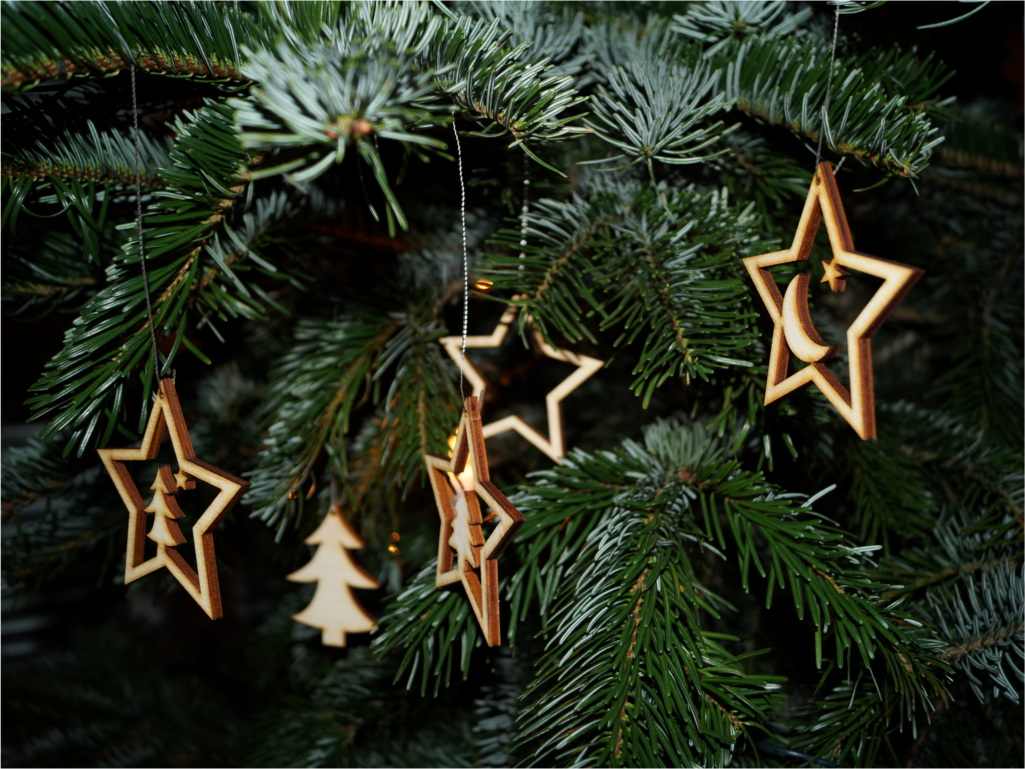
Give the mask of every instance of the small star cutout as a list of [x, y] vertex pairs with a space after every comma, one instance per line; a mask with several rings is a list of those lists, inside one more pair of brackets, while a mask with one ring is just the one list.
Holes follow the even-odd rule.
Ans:
[[[483, 426], [484, 439], [509, 431], [515, 431], [559, 464], [566, 451], [563, 432], [562, 401], [566, 397], [603, 366], [603, 362], [591, 357], [552, 347], [546, 342], [535, 324], [528, 319], [532, 341], [541, 352], [550, 358], [577, 366], [576, 370], [546, 395], [546, 407], [549, 433], [548, 437], [517, 415], [511, 415]], [[440, 342], [454, 362], [461, 367], [463, 374], [471, 384], [474, 394], [482, 398], [486, 385], [484, 377], [468, 357], [462, 357], [462, 336], [454, 335], [442, 338]], [[467, 336], [466, 348], [496, 348], [503, 344], [520, 307], [511, 303], [507, 308], [491, 335]]]
[[183, 471], [180, 471], [174, 475], [176, 487], [183, 490], [191, 490], [196, 488], [195, 480]]
[[834, 292], [844, 292], [846, 287], [846, 274], [838, 264], [834, 261], [823, 261], [824, 275], [820, 282], [828, 282], [830, 289]]
[[[489, 646], [501, 645], [497, 558], [509, 543], [524, 520], [522, 515], [490, 480], [478, 398], [469, 395], [466, 399], [451, 458], [427, 455], [425, 459], [441, 522], [436, 580], [436, 587], [461, 582]], [[479, 500], [483, 500], [493, 511], [499, 522], [485, 541], [482, 532], [482, 519]], [[450, 473], [458, 476], [469, 463], [472, 475], [472, 487], [456, 493], [449, 481]]]
[[[744, 263], [774, 323], [765, 404], [769, 403], [812, 381], [863, 439], [874, 439], [876, 435], [871, 347], [871, 337], [899, 301], [924, 273], [920, 269], [854, 251], [852, 238], [830, 163], [820, 163], [810, 188], [793, 243], [789, 249], [746, 258]], [[847, 330], [850, 392], [824, 363], [837, 349], [825, 344], [813, 327], [807, 305], [808, 274], [794, 276], [784, 298], [767, 268], [775, 265], [808, 260], [819, 224], [824, 219], [834, 260], [824, 263], [826, 274], [822, 282], [828, 282], [835, 292], [845, 288], [844, 268], [881, 278], [883, 283]], [[809, 364], [804, 368], [788, 376], [790, 353]]]
[[[161, 568], [168, 569], [212, 620], [223, 616], [212, 532], [249, 487], [249, 482], [231, 475], [196, 458], [173, 382], [170, 378], [162, 380], [140, 447], [136, 449], [98, 449], [100, 456], [129, 512], [129, 520], [125, 576], [126, 584]], [[159, 543], [155, 557], [145, 559], [146, 504], [125, 465], [128, 461], [151, 461], [156, 458], [166, 429], [169, 434], [180, 471], [173, 476], [173, 485], [178, 488], [195, 488], [195, 478], [217, 488], [219, 492], [194, 525], [192, 531], [195, 550], [196, 570], [175, 550]], [[170, 469], [163, 480], [171, 486]]]

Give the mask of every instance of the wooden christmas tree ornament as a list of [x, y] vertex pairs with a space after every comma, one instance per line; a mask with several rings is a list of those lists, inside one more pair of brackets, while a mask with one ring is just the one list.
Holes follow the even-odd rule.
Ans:
[[[549, 433], [547, 437], [519, 416], [515, 415], [508, 416], [483, 426], [483, 437], [486, 439], [508, 431], [515, 431], [559, 464], [566, 452], [563, 432], [562, 401], [571, 393], [604, 365], [603, 361], [591, 357], [552, 347], [545, 341], [536, 324], [526, 318], [533, 345], [549, 358], [574, 365], [578, 368], [546, 395], [546, 408]], [[482, 399], [486, 384], [484, 377], [469, 359], [462, 354], [462, 336], [456, 335], [442, 338], [440, 342], [471, 384], [475, 395]], [[512, 304], [507, 307], [494, 331], [490, 335], [466, 336], [466, 348], [496, 348], [502, 346], [519, 311], [519, 306]]]
[[[126, 584], [161, 568], [168, 569], [212, 620], [223, 616], [212, 532], [249, 487], [249, 483], [196, 458], [172, 379], [163, 379], [140, 446], [135, 449], [98, 449], [100, 456], [129, 512], [125, 578]], [[194, 489], [197, 480], [218, 488], [218, 494], [191, 528], [195, 551], [195, 570], [174, 548], [187, 542], [175, 521], [184, 515], [174, 497], [179, 491]], [[160, 466], [151, 487], [155, 493], [147, 506], [124, 463], [136, 461], [151, 461], [156, 459], [165, 431], [169, 435], [178, 467], [178, 473], [172, 473], [170, 466]], [[144, 552], [146, 536], [157, 544], [156, 555], [146, 560]], [[154, 523], [150, 533], [146, 532], [147, 511], [154, 513]]]
[[[871, 346], [871, 337], [895, 306], [924, 273], [921, 269], [856, 252], [831, 166], [824, 162], [819, 164], [810, 188], [792, 246], [786, 250], [745, 258], [744, 263], [774, 323], [765, 405], [805, 385], [814, 382], [862, 439], [875, 439], [876, 433]], [[845, 270], [852, 270], [881, 278], [883, 283], [847, 330], [850, 391], [845, 387], [824, 363], [838, 350], [824, 341], [814, 328], [808, 308], [808, 273], [793, 277], [783, 296], [768, 268], [775, 265], [808, 260], [820, 222], [825, 222], [833, 259], [823, 263], [826, 272], [821, 282], [828, 282], [833, 291], [842, 292], [845, 288]], [[790, 353], [808, 364], [803, 369], [788, 375]]]
[[362, 548], [364, 543], [344, 519], [340, 507], [335, 503], [319, 527], [305, 540], [306, 544], [319, 546], [313, 557], [304, 567], [286, 576], [289, 580], [297, 582], [318, 582], [312, 601], [299, 613], [292, 616], [294, 620], [322, 630], [322, 644], [340, 647], [346, 646], [346, 633], [362, 633], [372, 631], [376, 626], [376, 619], [366, 612], [354, 595], [351, 588], [377, 589], [381, 584], [366, 572], [353, 560], [348, 551]]
[[[489, 646], [501, 645], [497, 559], [523, 523], [523, 517], [494, 484], [490, 481], [478, 397], [470, 396], [466, 398], [451, 457], [426, 456], [426, 464], [441, 521], [436, 585], [440, 587], [461, 581]], [[482, 534], [481, 499], [497, 515], [498, 523], [486, 540]], [[448, 479], [453, 476], [459, 478], [462, 488], [455, 489]], [[470, 471], [469, 478], [464, 471], [468, 466]]]

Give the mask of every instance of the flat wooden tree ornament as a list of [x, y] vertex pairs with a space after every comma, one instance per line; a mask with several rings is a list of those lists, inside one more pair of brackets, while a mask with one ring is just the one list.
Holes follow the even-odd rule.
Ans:
[[[562, 401], [604, 365], [601, 360], [554, 347], [547, 343], [536, 325], [527, 318], [533, 345], [549, 358], [574, 365], [576, 369], [546, 395], [548, 433], [547, 437], [518, 415], [511, 415], [482, 426], [484, 439], [509, 431], [516, 432], [560, 465], [566, 451], [563, 433]], [[484, 377], [468, 357], [462, 355], [462, 336], [454, 335], [442, 338], [440, 342], [450, 357], [461, 369], [463, 374], [469, 381], [476, 396], [482, 399], [486, 384]], [[502, 346], [520, 308], [512, 303], [507, 307], [494, 331], [489, 335], [467, 336], [466, 348], [493, 348]]]
[[[196, 458], [172, 379], [163, 379], [147, 424], [140, 448], [131, 449], [98, 449], [99, 454], [129, 512], [125, 576], [126, 584], [161, 568], [167, 568], [212, 620], [223, 616], [212, 532], [249, 487], [249, 483]], [[219, 492], [192, 527], [196, 568], [192, 567], [175, 548], [187, 542], [175, 521], [184, 515], [174, 497], [178, 492], [194, 489], [197, 480], [215, 487]], [[178, 467], [174, 474], [169, 465], [160, 467], [150, 488], [155, 492], [149, 504], [145, 502], [124, 463], [136, 461], [152, 462], [156, 458], [165, 432], [169, 435]], [[156, 556], [146, 559], [144, 550], [147, 537], [156, 543]], [[147, 535], [147, 512], [155, 513], [153, 527]]]
[[339, 506], [333, 505], [321, 524], [304, 542], [319, 546], [312, 559], [300, 569], [287, 576], [289, 580], [297, 582], [318, 582], [312, 601], [300, 613], [293, 615], [293, 619], [322, 630], [322, 644], [340, 647], [346, 646], [346, 633], [362, 633], [372, 631], [377, 625], [375, 618], [366, 612], [353, 594], [351, 587], [377, 589], [381, 584], [361, 568], [349, 554], [349, 550], [362, 548], [364, 543], [345, 520]]
[[[853, 242], [831, 166], [824, 162], [819, 164], [810, 188], [792, 246], [786, 250], [745, 258], [744, 263], [774, 324], [765, 405], [809, 383], [816, 385], [862, 439], [875, 439], [876, 432], [871, 346], [871, 337], [895, 306], [924, 273], [920, 269], [854, 251]], [[847, 330], [850, 390], [845, 387], [824, 363], [837, 352], [837, 347], [828, 345], [815, 330], [808, 307], [808, 274], [795, 275], [783, 295], [768, 268], [775, 265], [808, 260], [820, 221], [825, 222], [833, 258], [831, 262], [824, 262], [825, 274], [821, 282], [828, 282], [832, 291], [843, 292], [847, 269], [881, 278], [883, 283]], [[791, 353], [807, 364], [803, 369], [788, 374]]]
[[[509, 543], [524, 520], [522, 515], [490, 480], [484, 441], [479, 402], [475, 395], [466, 398], [451, 457], [425, 456], [426, 464], [441, 521], [436, 586], [440, 587], [457, 582], [461, 582], [489, 646], [501, 645], [497, 558]], [[485, 540], [482, 530], [481, 500], [497, 515], [498, 524]], [[450, 474], [463, 479], [463, 488], [455, 489], [449, 481]]]

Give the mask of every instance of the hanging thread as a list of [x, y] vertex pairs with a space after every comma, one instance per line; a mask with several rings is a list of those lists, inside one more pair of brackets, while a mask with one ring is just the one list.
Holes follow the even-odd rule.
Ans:
[[827, 119], [830, 100], [838, 38], [838, 29], [840, 13], [838, 5], [835, 10], [833, 35], [824, 104], [822, 110], [822, 123], [820, 127], [820, 134], [817, 148], [815, 168], [817, 173], [818, 166], [821, 161], [823, 145], [825, 136], [825, 128]]
[[136, 210], [137, 232], [141, 270], [147, 311], [148, 322], [153, 354], [154, 374], [159, 392], [160, 386], [159, 355], [152, 306], [143, 238], [142, 205], [141, 201], [142, 193], [140, 164], [139, 111], [137, 105], [137, 96], [135, 68], [130, 69], [132, 104], [135, 172], [136, 194]]
[[464, 368], [468, 330], [468, 311], [469, 289], [467, 239], [466, 228], [466, 195], [462, 164], [461, 145], [454, 120], [452, 125], [457, 151], [457, 162], [459, 175], [461, 198], [461, 225], [463, 276], [463, 301], [462, 330], [459, 389], [461, 401], [465, 401], [463, 368]]
[[[519, 244], [521, 249], [519, 255], [519, 260], [524, 260], [526, 256], [524, 248], [527, 244], [526, 236], [527, 228], [527, 218], [529, 211], [529, 195], [530, 183], [528, 160], [527, 156], [524, 152], [523, 159], [523, 200], [521, 209], [520, 224], [520, 234], [521, 236]], [[525, 265], [521, 262], [517, 268], [521, 271], [525, 270]]]

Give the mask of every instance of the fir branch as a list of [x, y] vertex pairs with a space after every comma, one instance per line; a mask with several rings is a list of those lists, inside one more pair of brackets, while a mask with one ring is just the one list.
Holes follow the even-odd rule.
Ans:
[[[766, 578], [766, 606], [770, 606], [776, 585], [789, 588], [799, 618], [808, 610], [818, 639], [828, 628], [835, 637], [838, 663], [870, 666], [879, 655], [894, 698], [871, 710], [875, 729], [886, 729], [894, 707], [903, 719], [911, 719], [942, 687], [936, 655], [939, 641], [928, 638], [917, 623], [881, 597], [881, 586], [862, 570], [867, 549], [845, 545], [843, 533], [821, 522], [802, 497], [776, 493], [758, 473], [744, 472], [728, 453], [745, 435], [719, 440], [700, 430], [657, 424], [647, 430], [644, 446], [627, 440], [618, 451], [591, 455], [575, 451], [561, 468], [540, 474], [534, 488], [514, 499], [527, 521], [519, 540], [526, 549], [523, 567], [511, 582], [511, 595], [518, 606], [539, 600], [550, 647], [532, 690], [541, 694], [532, 716], [524, 716], [521, 740], [545, 740], [542, 755], [556, 761], [615, 761], [616, 735], [608, 713], [621, 713], [632, 680], [643, 689], [643, 680], [689, 681], [702, 692], [702, 672], [686, 666], [687, 675], [652, 672], [670, 661], [635, 663], [656, 666], [639, 679], [635, 673], [612, 675], [608, 664], [636, 659], [636, 645], [654, 643], [662, 655], [697, 654], [696, 659], [715, 659], [714, 670], [732, 669], [721, 652], [691, 648], [703, 631], [695, 624], [685, 637], [648, 638], [687, 623], [688, 612], [703, 611], [715, 617], [729, 606], [698, 582], [682, 543], [724, 554], [738, 565], [742, 585], [748, 590], [751, 566]], [[637, 754], [624, 763], [692, 762], [678, 745], [730, 734], [737, 724], [730, 718], [704, 737], [692, 731], [668, 743], [645, 731], [658, 747], [659, 754]], [[735, 682], [741, 689], [718, 692], [708, 702], [716, 707], [695, 723], [717, 723], [720, 702], [727, 713], [746, 703], [745, 717], [759, 719], [760, 709], [739, 692], [749, 685], [743, 677]], [[633, 694], [626, 712], [646, 712], [641, 694]], [[599, 692], [576, 704], [566, 699], [566, 691]], [[694, 718], [698, 700], [692, 700], [673, 720]], [[656, 609], [640, 600], [652, 586]], [[631, 716], [618, 726], [632, 733]], [[664, 616], [675, 618], [666, 625], [654, 618]], [[630, 620], [638, 610], [641, 623]]]
[[[836, 76], [824, 122], [822, 111], [828, 72], [828, 55], [807, 41], [751, 40], [727, 49], [722, 64], [726, 69], [725, 89], [739, 111], [767, 124], [786, 127], [812, 144], [818, 141], [822, 131], [830, 149], [899, 176], [916, 177], [926, 165], [933, 149], [942, 141], [939, 131], [913, 100], [930, 92], [935, 74], [926, 64], [918, 65], [913, 52], [890, 62], [891, 53], [870, 51], [858, 57], [838, 57], [835, 67], [844, 77]], [[898, 82], [892, 91], [870, 77], [883, 59], [908, 73], [913, 82]]]
[[599, 261], [611, 246], [609, 239], [609, 225], [621, 215], [616, 208], [618, 202], [625, 204], [617, 187], [607, 201], [602, 195], [589, 200], [578, 194], [565, 201], [546, 199], [536, 201], [525, 215], [527, 243], [520, 243], [524, 236], [519, 229], [502, 229], [491, 241], [505, 252], [489, 255], [490, 266], [483, 269], [482, 274], [492, 277], [497, 285], [508, 287], [517, 295], [525, 310], [537, 323], [544, 336], [550, 338], [553, 329], [575, 342], [584, 337], [594, 340], [583, 320], [600, 305], [592, 289], [591, 263]]
[[529, 137], [552, 141], [575, 133], [560, 114], [578, 102], [568, 77], [541, 77], [545, 63], [521, 61], [527, 44], [507, 50], [498, 23], [472, 22], [464, 17], [450, 24], [424, 4], [357, 4], [341, 25], [328, 29], [316, 44], [285, 39], [273, 49], [251, 50], [244, 72], [258, 83], [248, 97], [233, 100], [244, 146], [274, 151], [280, 159], [255, 172], [256, 177], [282, 173], [295, 182], [307, 182], [343, 160], [350, 146], [369, 168], [386, 199], [389, 226], [407, 227], [406, 217], [398, 203], [378, 148], [378, 140], [393, 141], [422, 158], [444, 149], [446, 144], [426, 131], [446, 123], [452, 100], [465, 110], [514, 135], [517, 145]]
[[46, 495], [49, 491], [61, 488], [71, 479], [80, 473], [82, 469], [77, 461], [54, 455], [50, 446], [33, 439], [24, 446], [13, 446], [6, 450], [2, 468], [3, 480], [1, 485], [3, 518], [6, 524], [20, 514], [26, 506]]
[[531, 43], [521, 41], [511, 46], [507, 45], [510, 34], [496, 18], [490, 22], [463, 17], [450, 24], [425, 53], [425, 61], [439, 73], [438, 85], [450, 94], [459, 108], [484, 123], [483, 136], [508, 135], [514, 137], [510, 147], [520, 146], [531, 157], [543, 163], [528, 147], [528, 140], [549, 142], [569, 138], [588, 131], [582, 127], [570, 125], [579, 117], [565, 113], [585, 100], [572, 86], [571, 76], [555, 74], [545, 58], [528, 59], [526, 55]]
[[[567, 571], [565, 584], [548, 619], [548, 649], [528, 693], [529, 710], [521, 712], [518, 743], [531, 746], [533, 759], [548, 762], [621, 766], [691, 765], [704, 755], [720, 766], [729, 762], [734, 743], [748, 720], [764, 718], [778, 687], [776, 678], [744, 675], [740, 662], [719, 643], [723, 638], [701, 630], [695, 614], [715, 601], [702, 590], [693, 588], [694, 575], [685, 550], [672, 544], [694, 539], [693, 526], [664, 512], [673, 504], [634, 488], [619, 492], [616, 507], [602, 518]], [[567, 698], [568, 691], [584, 692], [583, 698]]]
[[906, 448], [908, 440], [921, 432], [917, 427], [891, 424], [892, 429], [874, 441], [859, 441], [851, 446], [850, 456], [853, 460], [850, 491], [855, 522], [863, 541], [887, 544], [891, 538], [911, 537], [929, 531], [932, 514], [937, 505], [932, 478], [928, 477], [920, 459]]
[[483, 637], [460, 585], [442, 591], [435, 586], [436, 563], [431, 563], [420, 571], [392, 601], [387, 613], [381, 620], [372, 647], [378, 658], [404, 648], [405, 652], [395, 677], [395, 683], [408, 674], [405, 688], [412, 691], [416, 678], [420, 679], [420, 696], [426, 696], [429, 681], [433, 680], [433, 696], [437, 697], [441, 688], [450, 686], [455, 669], [459, 669], [464, 680], [468, 678], [473, 650], [483, 646]]
[[796, 33], [811, 15], [811, 9], [764, 0], [741, 2], [728, 0], [714, 3], [689, 3], [684, 6], [684, 12], [673, 16], [672, 31], [706, 44], [705, 55], [711, 57], [733, 40], [740, 41], [751, 37], [766, 38], [777, 38]]
[[437, 341], [448, 332], [433, 318], [433, 301], [410, 309], [403, 328], [384, 343], [380, 362], [373, 375], [374, 380], [381, 380], [385, 374], [394, 374], [391, 384], [381, 400], [384, 409], [371, 451], [374, 457], [362, 479], [363, 492], [353, 494], [353, 505], [358, 508], [369, 488], [397, 487], [405, 492], [422, 472], [424, 454], [443, 452], [446, 448], [446, 441], [458, 424], [458, 412], [445, 404], [455, 404], [460, 401], [451, 374], [451, 363]]
[[[268, 199], [258, 206], [255, 214], [240, 214], [238, 228], [232, 227], [225, 213], [245, 188], [240, 176], [243, 159], [242, 149], [224, 134], [232, 118], [224, 105], [213, 105], [197, 112], [190, 123], [178, 125], [179, 136], [171, 156], [176, 166], [160, 171], [170, 187], [162, 191], [143, 217], [151, 226], [145, 238], [151, 294], [154, 301], [154, 321], [159, 329], [172, 331], [176, 339], [164, 365], [169, 365], [181, 344], [191, 345], [186, 334], [190, 303], [220, 316], [260, 317], [271, 300], [265, 293], [240, 281], [231, 263], [244, 253], [261, 271], [280, 276], [273, 267], [252, 250], [271, 222], [280, 220], [286, 213], [283, 199]], [[146, 354], [150, 344], [137, 240], [133, 239], [107, 271], [108, 284], [83, 308], [81, 320], [66, 333], [65, 346], [32, 389], [38, 393], [29, 400], [35, 418], [54, 413], [43, 436], [71, 427], [67, 451], [75, 447], [80, 454], [95, 438], [101, 417], [106, 415], [107, 425], [98, 441], [104, 443], [112, 433], [119, 417], [126, 379], [141, 367], [144, 394], [152, 384], [152, 362]]]
[[486, 272], [502, 285], [527, 295], [520, 300], [547, 336], [549, 325], [573, 340], [585, 333], [584, 318], [595, 309], [603, 315], [602, 330], [620, 326], [625, 330], [613, 343], [618, 347], [629, 345], [647, 330], [632, 389], [648, 403], [655, 388], [671, 377], [706, 379], [717, 368], [750, 364], [737, 355], [754, 341], [753, 312], [738, 312], [736, 302], [749, 293], [737, 270], [737, 255], [754, 247], [753, 222], [749, 212], [732, 212], [721, 194], [701, 195], [691, 187], [671, 193], [664, 185], [653, 191], [633, 179], [593, 172], [584, 179], [587, 196], [565, 201], [540, 200], [527, 215], [527, 244], [518, 246], [520, 233], [511, 229], [500, 232], [494, 242], [510, 251], [519, 247], [523, 257], [497, 253], [490, 261], [496, 266]]
[[70, 302], [83, 293], [90, 292], [103, 280], [99, 265], [100, 256], [113, 246], [109, 241], [114, 239], [114, 234], [107, 231], [101, 233], [83, 225], [82, 234], [78, 236], [57, 230], [49, 233], [42, 241], [16, 240], [3, 250], [3, 300], [16, 302], [20, 309], [38, 304], [57, 305]]
[[1010, 127], [1010, 116], [1003, 115], [996, 105], [981, 101], [964, 105], [960, 104], [950, 109], [950, 118], [943, 128], [945, 140], [939, 151], [940, 158], [949, 164], [1011, 179], [1021, 179], [1023, 172], [1023, 142], [1021, 133]]
[[[1020, 402], [1020, 385], [1023, 373], [1016, 328], [1009, 328], [993, 311], [993, 303], [987, 302], [980, 311], [972, 312], [975, 323], [967, 324], [970, 330], [961, 334], [950, 351], [951, 364], [935, 381], [928, 397], [941, 399], [945, 411], [955, 413], [1008, 446], [1019, 437], [1022, 419], [1014, 413], [1014, 405]], [[1021, 262], [1020, 254], [1008, 253], [1005, 265]], [[995, 286], [983, 296], [989, 301], [1000, 290]]]
[[[109, 182], [118, 188], [135, 187], [135, 147], [133, 136], [127, 132], [106, 131], [100, 132], [92, 121], [87, 121], [85, 131], [61, 134], [51, 147], [38, 140], [33, 147], [4, 152], [3, 176], [14, 180], [26, 177], [35, 180], [57, 179], [80, 182]], [[147, 191], [166, 188], [166, 184], [155, 169], [167, 164], [172, 142], [168, 139], [156, 139], [144, 133], [139, 134], [140, 176], [143, 188]]]
[[35, 585], [54, 579], [77, 560], [106, 551], [103, 567], [92, 566], [94, 571], [104, 571], [121, 559], [112, 559], [113, 551], [119, 547], [124, 513], [111, 489], [104, 494], [97, 495], [92, 485], [97, 476], [97, 468], [77, 458], [62, 457], [53, 442], [47, 443], [32, 440], [26, 446], [5, 448], [3, 465], [2, 500], [5, 528], [3, 567], [6, 581], [11, 584]]
[[730, 211], [726, 199], [718, 194], [700, 195], [693, 189], [682, 189], [670, 198], [665, 187], [649, 193], [638, 188], [628, 212], [615, 226], [614, 263], [601, 265], [606, 289], [611, 294], [602, 328], [623, 327], [615, 346], [632, 343], [647, 324], [647, 333], [631, 388], [648, 405], [654, 389], [670, 377], [706, 379], [715, 368], [750, 365], [738, 354], [751, 346], [755, 333], [751, 325], [756, 315], [743, 302], [749, 291], [737, 270], [738, 256], [754, 243], [751, 213]]
[[[377, 140], [398, 141], [410, 148], [439, 150], [445, 145], [437, 139], [423, 134], [423, 128], [436, 122], [433, 114], [441, 109], [434, 86], [436, 73], [418, 69], [418, 58], [437, 32], [441, 19], [428, 13], [424, 5], [369, 4], [380, 8], [354, 14], [356, 24], [326, 29], [322, 41], [297, 47], [296, 41], [283, 40], [272, 49], [247, 50], [248, 61], [243, 71], [257, 83], [246, 97], [231, 100], [244, 147], [263, 151], [278, 150], [254, 174], [254, 178], [283, 173], [294, 182], [307, 182], [343, 160], [350, 145], [369, 167], [388, 201], [389, 223], [393, 215], [404, 229], [407, 223], [394, 195], [377, 147]], [[289, 152], [278, 159], [281, 149]]]
[[10, 91], [31, 88], [37, 81], [70, 76], [105, 76], [133, 67], [147, 71], [178, 76], [239, 80], [240, 54], [235, 41], [259, 40], [262, 33], [238, 3], [226, 3], [215, 6], [199, 3], [115, 3], [99, 1], [82, 5], [75, 3], [9, 3], [3, 7], [3, 23], [6, 29], [0, 69], [0, 87]]
[[775, 212], [788, 205], [790, 201], [803, 199], [807, 192], [807, 169], [791, 157], [779, 155], [765, 137], [751, 132], [740, 125], [722, 137], [728, 153], [711, 161], [715, 168], [721, 172], [720, 177], [731, 198], [744, 201], [754, 200], [760, 220], [764, 222], [774, 222]]
[[467, 4], [467, 10], [489, 22], [497, 19], [499, 28], [510, 32], [510, 39], [529, 42], [531, 55], [537, 60], [547, 60], [551, 67], [544, 72], [548, 77], [557, 76], [576, 77], [590, 61], [590, 54], [581, 50], [585, 32], [584, 15], [571, 5], [560, 3], [535, 2], [531, 3], [497, 3], [474, 0]]
[[720, 144], [724, 128], [722, 122], [708, 123], [710, 116], [724, 109], [727, 103], [718, 95], [719, 72], [711, 71], [704, 62], [693, 65], [661, 59], [637, 61], [627, 68], [612, 68], [607, 73], [608, 83], [598, 85], [591, 101], [593, 116], [584, 123], [620, 153], [603, 161], [614, 162], [625, 157], [632, 163], [641, 162], [647, 166], [654, 180], [653, 162], [681, 165], [704, 162], [726, 151]]
[[887, 575], [903, 584], [894, 587], [891, 594], [912, 596], [919, 606], [922, 615], [944, 639], [944, 648], [936, 655], [966, 677], [971, 688], [981, 702], [990, 701], [990, 694], [1005, 696], [1017, 704], [1025, 674], [1025, 656], [1022, 652], [1025, 630], [1023, 626], [1022, 531], [1008, 515], [984, 517], [947, 512], [934, 528], [934, 541], [929, 547], [910, 549], [885, 561], [882, 566]]
[[293, 345], [276, 366], [271, 378], [272, 384], [265, 396], [262, 420], [268, 425], [265, 440], [248, 498], [253, 507], [253, 516], [276, 528], [279, 539], [288, 523], [301, 524], [302, 489], [313, 474], [315, 465], [326, 448], [336, 451], [343, 446], [355, 407], [368, 398], [374, 386], [372, 379], [381, 359], [382, 347], [400, 328], [396, 320], [383, 313], [366, 308], [352, 311], [336, 322], [311, 318], [302, 320], [295, 331]]
[[[833, 766], [874, 767], [895, 762], [887, 737], [893, 712], [898, 708], [899, 698], [888, 681], [881, 683], [868, 674], [862, 674], [837, 684], [824, 695], [799, 705], [789, 715], [789, 720], [804, 725], [791, 739], [785, 741], [792, 749], [826, 762]], [[885, 758], [878, 755], [886, 750]]]

